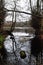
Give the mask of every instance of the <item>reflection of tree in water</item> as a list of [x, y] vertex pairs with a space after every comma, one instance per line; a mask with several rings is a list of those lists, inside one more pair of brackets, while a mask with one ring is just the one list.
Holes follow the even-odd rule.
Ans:
[[[27, 41], [27, 40], [25, 42], [22, 43], [22, 42], [20, 44], [19, 39], [20, 39], [19, 37], [15, 38], [16, 41], [16, 47], [17, 47], [16, 50], [14, 50], [15, 53], [12, 54], [12, 53], [9, 53], [7, 54], [8, 55], [7, 60], [8, 62], [13, 63], [15, 64], [15, 62], [17, 62], [16, 65], [19, 64], [20, 65], [21, 64], [22, 65], [22, 64], [28, 65], [29, 59], [30, 58], [30, 41]], [[23, 59], [20, 57], [20, 52], [23, 51], [26, 53], [26, 57]], [[9, 44], [10, 42], [5, 44]], [[11, 35], [10, 38], [7, 41], [11, 38]], [[15, 54], [16, 54], [16, 57], [15, 57]], [[17, 41], [18, 38], [18, 41]], [[17, 58], [15, 59], [15, 58]], [[34, 60], [34, 61], [36, 61]], [[26, 37], [25, 37], [26, 38]], [[13, 42], [14, 43], [14, 42]], [[28, 48], [29, 47], [29, 48]], [[13, 50], [12, 50], [13, 51]]]

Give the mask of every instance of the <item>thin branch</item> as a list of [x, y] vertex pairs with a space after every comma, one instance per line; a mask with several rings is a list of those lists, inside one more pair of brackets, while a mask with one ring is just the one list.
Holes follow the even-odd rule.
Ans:
[[10, 10], [9, 10], [5, 8], [5, 11], [9, 11], [14, 12], [23, 13], [28, 15], [32, 15], [36, 17], [40, 17], [43, 18], [43, 15], [41, 16], [30, 13], [22, 11]]
[[32, 12], [32, 9], [31, 0], [29, 0], [30, 2], [30, 6]]
[[14, 15], [14, 11], [12, 14], [12, 24], [10, 32], [11, 31], [12, 33], [13, 29], [13, 23]]

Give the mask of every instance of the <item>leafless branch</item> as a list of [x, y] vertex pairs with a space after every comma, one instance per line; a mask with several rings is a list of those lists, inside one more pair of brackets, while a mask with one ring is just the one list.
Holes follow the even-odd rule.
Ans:
[[8, 11], [13, 12], [23, 13], [28, 15], [32, 15], [36, 17], [40, 17], [43, 18], [43, 15], [41, 16], [30, 13], [22, 11], [10, 10], [9, 10], [5, 8], [5, 12], [6, 11], [10, 12]]
[[32, 12], [32, 7], [31, 0], [29, 0], [30, 2], [30, 6]]

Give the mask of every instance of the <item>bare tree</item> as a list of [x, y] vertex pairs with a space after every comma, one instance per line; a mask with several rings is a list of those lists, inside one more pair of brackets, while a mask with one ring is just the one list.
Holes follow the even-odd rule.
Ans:
[[[35, 16], [37, 17], [32, 16], [32, 25], [35, 29], [38, 33], [39, 32], [41, 24], [41, 18], [43, 17], [39, 17]], [[41, 13], [39, 12], [41, 12], [40, 8], [41, 10], [39, 2], [41, 1], [39, 0], [37, 0], [37, 5], [35, 9], [33, 6], [32, 14], [36, 15], [41, 16]], [[36, 8], [37, 8], [37, 9], [36, 10]]]

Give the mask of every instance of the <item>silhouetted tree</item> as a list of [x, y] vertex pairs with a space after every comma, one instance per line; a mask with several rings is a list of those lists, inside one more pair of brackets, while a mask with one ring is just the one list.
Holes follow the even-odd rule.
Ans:
[[[5, 16], [4, 7], [4, 1], [2, 0], [0, 0], [0, 28], [1, 29], [1, 27], [3, 27], [4, 20]], [[1, 30], [0, 30], [0, 31], [1, 31]]]
[[35, 17], [32, 15], [32, 21], [31, 19], [32, 23], [32, 27], [38, 32], [39, 32], [41, 24], [41, 17], [37, 17], [40, 16], [41, 16], [40, 11], [41, 8], [40, 7], [39, 0], [37, 0], [37, 4], [36, 9], [34, 6], [33, 8], [31, 12], [32, 12], [32, 14], [37, 15], [39, 15]]

